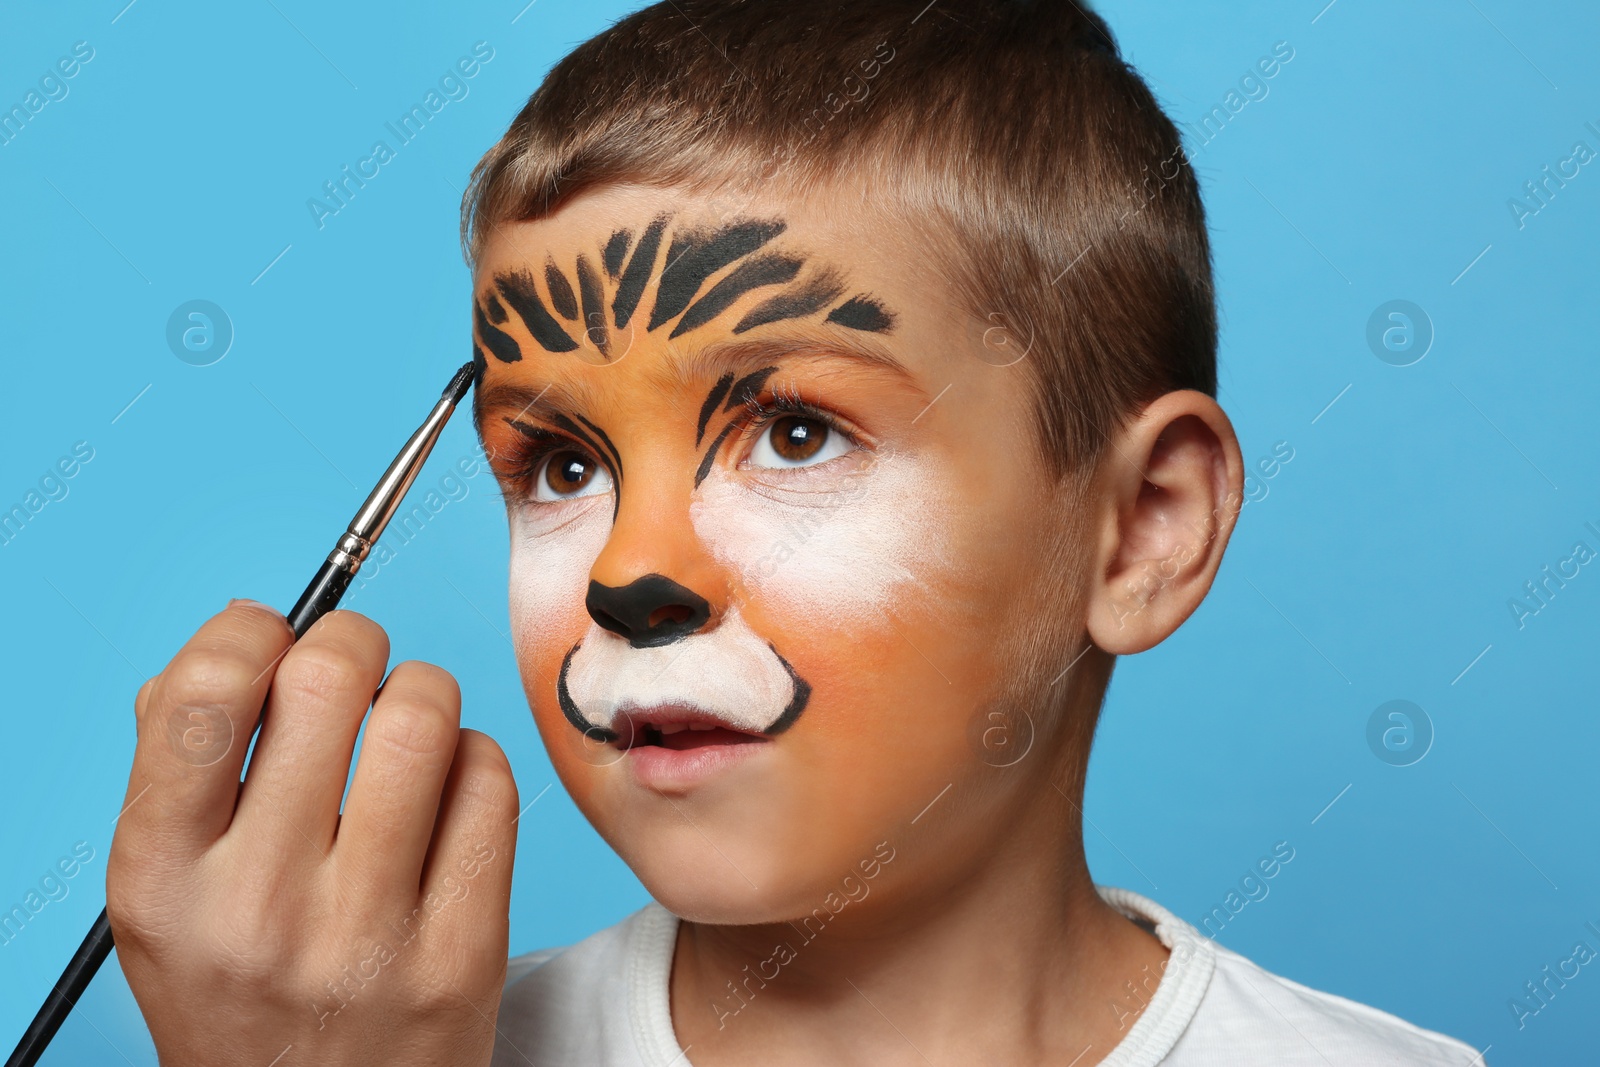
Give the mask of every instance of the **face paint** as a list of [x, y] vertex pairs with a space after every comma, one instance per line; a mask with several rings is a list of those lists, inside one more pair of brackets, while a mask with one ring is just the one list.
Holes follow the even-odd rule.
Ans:
[[708, 291], [706, 295], [689, 308], [668, 336], [674, 338], [709, 321], [731, 305], [745, 293], [754, 288], [785, 283], [795, 277], [803, 265], [803, 260], [785, 255], [768, 255], [754, 258], [742, 264]]
[[547, 260], [545, 271], [546, 285], [550, 295], [552, 305], [561, 316], [569, 320], [576, 320], [578, 316], [578, 307], [571, 285], [552, 258]]
[[577, 258], [577, 270], [586, 338], [601, 351], [602, 356], [609, 358], [610, 350], [610, 338], [606, 328], [603, 307], [603, 291], [600, 279], [586, 256], [580, 254]]
[[[552, 257], [543, 269], [547, 298], [540, 296], [533, 271], [515, 270], [499, 273], [474, 310], [474, 323], [485, 348], [503, 363], [522, 359], [520, 344], [501, 327], [509, 318], [500, 298], [516, 313], [533, 342], [550, 353], [575, 352], [586, 339], [606, 361], [611, 359], [613, 331], [628, 327], [655, 272], [662, 239], [673, 215], [663, 212], [648, 225], [623, 267], [633, 231], [616, 229], [600, 250], [601, 270], [583, 253], [576, 255], [577, 290]], [[676, 319], [668, 338], [676, 338], [714, 320], [748, 292], [794, 283], [806, 266], [805, 256], [759, 250], [786, 230], [786, 223], [775, 220], [743, 220], [712, 228], [691, 228], [673, 235], [668, 244], [646, 330], [655, 331]], [[731, 328], [734, 335], [774, 322], [811, 316], [832, 304], [847, 289], [836, 270], [822, 266], [805, 279], [755, 305]], [[891, 332], [895, 317], [876, 299], [859, 293], [834, 307], [823, 321], [861, 332]], [[605, 279], [616, 282], [609, 327], [604, 310]], [[700, 296], [707, 279], [732, 264], [734, 268]], [[556, 316], [581, 324], [571, 333]]]
[[716, 410], [717, 405], [727, 394], [734, 380], [733, 372], [727, 372], [719, 379], [701, 405], [697, 426], [695, 442], [697, 447], [702, 440], [709, 421]]
[[716, 231], [692, 230], [674, 237], [669, 247], [666, 267], [662, 270], [655, 304], [646, 329], [653, 331], [685, 310], [706, 279], [718, 270], [754, 252], [784, 230], [784, 222], [740, 222]]
[[789, 491], [758, 483], [747, 486], [734, 479], [709, 479], [690, 506], [692, 527], [718, 560], [738, 575], [745, 596], [782, 618], [786, 626], [823, 626], [846, 631], [875, 625], [884, 615], [894, 618], [898, 602], [924, 584], [919, 575], [949, 572], [953, 562], [939, 518], [949, 508], [933, 472], [912, 456], [876, 454], [861, 467], [843, 476], [841, 486], [823, 491]]
[[[474, 304], [474, 319], [478, 334], [484, 344], [496, 358], [502, 362], [515, 362], [521, 360], [521, 351], [515, 340], [495, 326], [480, 304]], [[488, 298], [488, 305], [492, 314], [497, 313], [493, 321], [504, 322], [506, 318], [505, 312], [497, 299], [491, 294]]]
[[[1049, 497], [1030, 456], [1024, 380], [969, 358], [969, 323], [944, 281], [909, 244], [916, 224], [839, 197], [792, 199], [761, 191], [736, 205], [648, 187], [620, 186], [575, 198], [545, 219], [507, 222], [488, 238], [474, 276], [474, 338], [488, 368], [475, 402], [511, 517], [510, 621], [524, 688], [552, 765], [582, 812], [663, 905], [691, 921], [758, 925], [809, 914], [831, 880], [889, 827], [914, 823], [940, 853], [993, 828], [974, 814], [1021, 795], [994, 789], [993, 767], [973, 758], [971, 728], [989, 706], [1031, 708], [1034, 659], [1051, 659], [1041, 689], [1066, 666], [1038, 652], [1027, 622], [1046, 611], [1075, 612], [1071, 596], [1045, 598], [1045, 567], [1063, 568]], [[554, 354], [537, 340], [500, 279], [530, 277], [540, 306], [578, 350]], [[584, 274], [599, 282], [609, 359], [590, 333]], [[504, 422], [508, 415], [550, 435], [565, 452], [536, 465], [545, 447]], [[518, 362], [497, 357], [479, 317], [518, 345]], [[597, 604], [613, 627], [586, 610], [592, 581], [624, 596]], [[668, 304], [658, 284], [676, 255], [682, 291]], [[1053, 720], [1037, 715], [1033, 765], [1049, 747]], [[627, 507], [605, 505], [625, 466]], [[687, 268], [715, 252], [722, 266], [695, 278]]]
[[[728, 374], [715, 385], [701, 408], [701, 419], [697, 440], [703, 435], [706, 422], [715, 406], [715, 398], [719, 397], [723, 389], [727, 388], [727, 399], [721, 411], [725, 413], [748, 404], [759, 394], [765, 382], [778, 368], [774, 366], [761, 369], [746, 376], [728, 387], [723, 382], [732, 377]], [[715, 459], [728, 435], [738, 424], [738, 419], [731, 419], [723, 427], [704, 454], [695, 474], [694, 484], [697, 488], [708, 474]]]
[[[518, 314], [534, 340], [547, 351], [556, 353], [574, 351], [579, 346], [545, 308], [539, 296], [531, 272], [519, 271], [499, 275], [496, 279], [497, 285], [507, 301]], [[498, 301], [490, 294], [491, 309]]]
[[[562, 505], [559, 509], [513, 504], [509, 510], [510, 541], [509, 604], [513, 644], [520, 662], [531, 662], [545, 650], [572, 640], [573, 606], [583, 604], [589, 580], [589, 572], [606, 543], [612, 520], [598, 497]], [[551, 510], [561, 511], [561, 516], [551, 517]]]
[[583, 640], [566, 653], [558, 678], [558, 702], [571, 726], [596, 740], [615, 741], [631, 713], [666, 707], [701, 713], [738, 730], [771, 736], [783, 732], [801, 715], [809, 698], [810, 688], [768, 642], [754, 633], [736, 608], [725, 614], [716, 627], [661, 645], [639, 648], [620, 636], [592, 623]]

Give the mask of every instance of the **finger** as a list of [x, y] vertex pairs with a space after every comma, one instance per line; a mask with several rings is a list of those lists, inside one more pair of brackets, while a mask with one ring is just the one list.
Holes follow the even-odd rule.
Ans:
[[157, 674], [144, 682], [136, 694], [135, 701], [135, 713], [136, 723], [143, 719], [151, 695], [161, 674]]
[[393, 668], [372, 708], [334, 848], [340, 876], [363, 899], [413, 901], [421, 883], [421, 870], [433, 832], [443, 787], [453, 761], [459, 733], [460, 693], [454, 678], [439, 667], [410, 660]]
[[390, 645], [383, 628], [359, 613], [343, 610], [324, 615], [283, 658], [268, 697], [264, 718], [239, 803], [236, 823], [249, 841], [265, 853], [320, 860], [330, 852], [359, 727], [382, 680]]
[[441, 928], [466, 934], [445, 938], [460, 955], [464, 974], [505, 963], [509, 926], [509, 905], [519, 803], [517, 787], [506, 755], [492, 738], [475, 730], [461, 730], [457, 743], [455, 757], [446, 781], [433, 838], [423, 870], [420, 903], [423, 915], [454, 916]]
[[157, 840], [171, 841], [184, 850], [204, 850], [225, 832], [233, 816], [245, 750], [260, 713], [276, 663], [293, 642], [293, 634], [283, 616], [267, 606], [237, 600], [202, 626], [135, 701], [139, 733], [125, 810], [118, 820], [118, 834], [130, 835], [132, 846], [142, 852]]

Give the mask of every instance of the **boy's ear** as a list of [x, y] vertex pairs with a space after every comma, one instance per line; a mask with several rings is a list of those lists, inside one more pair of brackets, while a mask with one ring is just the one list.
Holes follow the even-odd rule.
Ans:
[[1228, 417], [1211, 397], [1194, 390], [1180, 390], [1160, 396], [1114, 434], [1101, 462], [1093, 528], [1097, 531], [1095, 565], [1090, 589], [1087, 624], [1091, 641], [1113, 655], [1144, 651], [1167, 637], [1193, 612], [1210, 588], [1242, 504], [1243, 465], [1238, 442]]

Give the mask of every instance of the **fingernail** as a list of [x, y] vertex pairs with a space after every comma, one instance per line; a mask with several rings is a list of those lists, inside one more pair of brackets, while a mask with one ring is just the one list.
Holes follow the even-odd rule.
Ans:
[[271, 606], [255, 600], [246, 598], [233, 598], [229, 600], [227, 607], [231, 608], [235, 605], [241, 605], [261, 609], [276, 614], [282, 614], [277, 609]]

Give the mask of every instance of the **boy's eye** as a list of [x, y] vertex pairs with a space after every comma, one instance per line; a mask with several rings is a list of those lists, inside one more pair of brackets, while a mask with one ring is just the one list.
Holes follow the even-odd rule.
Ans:
[[558, 501], [608, 492], [611, 487], [611, 480], [608, 472], [590, 457], [579, 451], [564, 449], [550, 453], [543, 462], [534, 479], [534, 499], [540, 501]]
[[796, 415], [784, 415], [773, 420], [760, 434], [752, 451], [749, 462], [752, 466], [783, 468], [815, 465], [848, 453], [852, 446], [848, 438], [819, 419]]

